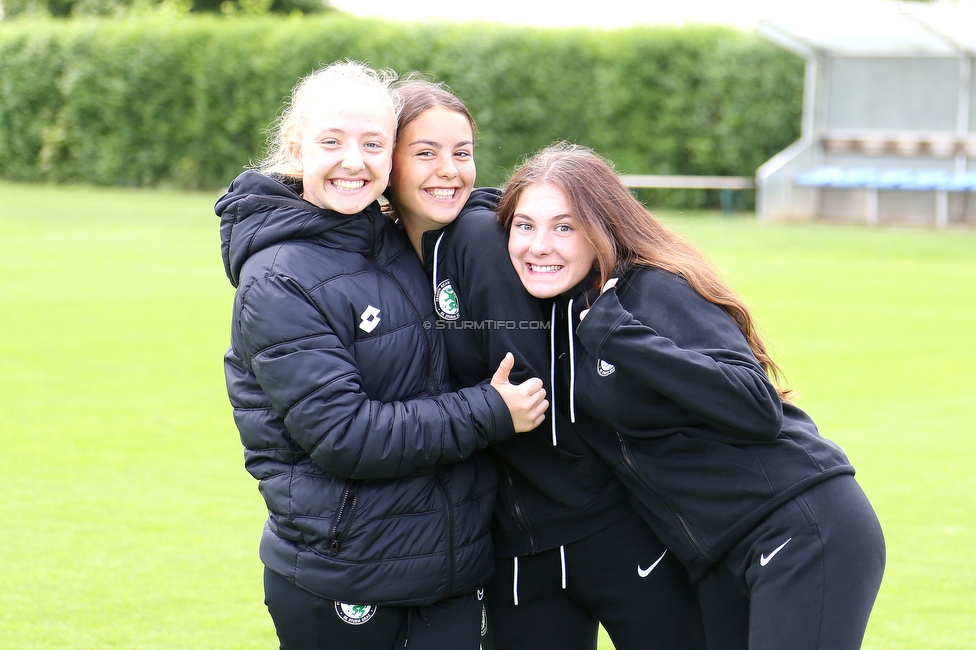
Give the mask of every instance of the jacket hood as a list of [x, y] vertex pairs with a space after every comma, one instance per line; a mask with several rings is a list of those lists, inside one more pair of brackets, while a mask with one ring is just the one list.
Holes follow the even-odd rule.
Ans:
[[491, 187], [482, 187], [473, 189], [459, 216], [464, 214], [465, 212], [480, 209], [494, 211], [502, 196], [502, 192], [500, 189]]
[[422, 237], [423, 263], [427, 272], [432, 278], [435, 296], [437, 291], [437, 286], [439, 282], [437, 264], [437, 257], [440, 241], [449, 230], [467, 215], [481, 211], [494, 213], [502, 196], [502, 191], [496, 188], [485, 187], [473, 189], [468, 199], [456, 218], [448, 225], [438, 230], [431, 230], [424, 233]]
[[221, 250], [225, 271], [233, 286], [238, 286], [242, 267], [249, 257], [261, 250], [288, 240], [297, 239], [315, 239], [321, 241], [323, 245], [368, 255], [372, 250], [376, 225], [383, 218], [376, 201], [359, 214], [348, 215], [317, 207], [301, 198], [301, 182], [283, 177], [266, 175], [250, 169], [239, 176], [215, 205], [215, 212], [220, 218]]

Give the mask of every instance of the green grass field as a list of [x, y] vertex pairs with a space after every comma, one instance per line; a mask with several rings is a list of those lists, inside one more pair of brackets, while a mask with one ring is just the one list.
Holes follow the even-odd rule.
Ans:
[[[257, 543], [265, 512], [254, 481], [246, 474], [223, 384], [221, 358], [227, 342], [232, 291], [220, 265], [213, 194], [0, 184], [0, 592], [0, 647], [10, 649], [268, 649], [277, 644], [263, 603]], [[888, 544], [888, 570], [863, 647], [875, 650], [976, 648], [976, 378], [976, 233], [873, 229], [824, 225], [763, 225], [742, 216], [661, 214], [662, 218], [704, 248], [753, 307], [790, 382], [824, 434], [844, 446], [881, 518]]]

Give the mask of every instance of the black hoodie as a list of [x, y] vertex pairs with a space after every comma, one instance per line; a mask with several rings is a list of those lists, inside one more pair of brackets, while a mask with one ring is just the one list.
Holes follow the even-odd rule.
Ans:
[[493, 572], [490, 527], [496, 480], [494, 468], [477, 450], [514, 434], [511, 417], [499, 393], [487, 385], [450, 394], [445, 349], [430, 305], [427, 278], [401, 231], [386, 220], [375, 203], [359, 214], [346, 215], [318, 208], [300, 198], [300, 187], [249, 170], [237, 178], [217, 204], [225, 269], [236, 291], [230, 348], [225, 357], [226, 384], [245, 451], [245, 467], [258, 480], [270, 514], [261, 541], [261, 558], [268, 567], [304, 589], [333, 600], [373, 604], [424, 605], [482, 587]]
[[[456, 220], [444, 229], [423, 233], [423, 252], [437, 311], [436, 329], [443, 330], [454, 388], [471, 387], [489, 379], [506, 353], [511, 351], [517, 360], [511, 375], [514, 384], [535, 376], [543, 379], [551, 405], [555, 404], [550, 349], [552, 342], [551, 303], [533, 298], [524, 289], [509, 259], [506, 234], [493, 213], [500, 194], [496, 189], [476, 188]], [[499, 500], [493, 528], [496, 554], [502, 557], [528, 555], [580, 540], [633, 514], [622, 485], [604, 463], [584, 444], [561, 412], [551, 407], [545, 423], [532, 432], [522, 433], [487, 450], [499, 469]], [[551, 414], [556, 411], [555, 427]]]
[[725, 310], [700, 296], [684, 279], [663, 270], [638, 266], [621, 275], [616, 286], [597, 297], [582, 322], [578, 317], [588, 301], [578, 294], [576, 299], [562, 298], [573, 354], [567, 356], [560, 373], [576, 403], [570, 406], [613, 429], [585, 429], [581, 434], [619, 474], [654, 533], [685, 563], [693, 580], [698, 580], [735, 544], [776, 507], [822, 480], [855, 472], [840, 447], [820, 436], [812, 420], [796, 406], [782, 402], [737, 325]]

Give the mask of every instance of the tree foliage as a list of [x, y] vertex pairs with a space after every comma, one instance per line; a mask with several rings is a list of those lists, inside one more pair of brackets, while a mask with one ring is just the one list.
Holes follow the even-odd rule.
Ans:
[[144, 186], [161, 185], [213, 188], [228, 184], [250, 161], [261, 159], [264, 133], [297, 80], [325, 63], [348, 57], [401, 72], [421, 70], [452, 87], [468, 104], [479, 126], [478, 183], [499, 185], [522, 156], [560, 139], [590, 146], [615, 161], [621, 173], [650, 174], [754, 175], [756, 167], [799, 137], [803, 61], [750, 33], [719, 27], [662, 27], [619, 30], [540, 29], [481, 24], [409, 24], [357, 19], [334, 13], [295, 19], [268, 16], [230, 20], [210, 15], [180, 19], [83, 20], [14, 22], [0, 30], [0, 177], [27, 180]]
[[270, 13], [289, 14], [297, 13], [304, 14], [320, 13], [329, 10], [328, 0], [0, 0], [0, 18], [13, 18], [24, 16], [76, 17], [89, 16], [117, 17], [135, 14], [158, 13], [182, 15], [188, 13], [212, 13], [258, 15]]

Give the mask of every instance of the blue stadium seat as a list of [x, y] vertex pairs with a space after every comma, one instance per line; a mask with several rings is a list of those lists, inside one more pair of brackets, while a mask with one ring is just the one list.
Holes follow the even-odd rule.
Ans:
[[851, 189], [862, 188], [890, 190], [895, 189], [923, 191], [942, 191], [959, 192], [976, 191], [976, 172], [955, 173], [948, 170], [937, 170], [881, 169], [861, 167], [848, 168], [836, 166], [824, 166], [796, 174], [793, 182], [799, 186], [822, 188], [844, 188]]
[[914, 175], [913, 179], [903, 187], [903, 189], [912, 190], [937, 190], [942, 188], [942, 186], [948, 182], [952, 175], [948, 170], [919, 170]]

